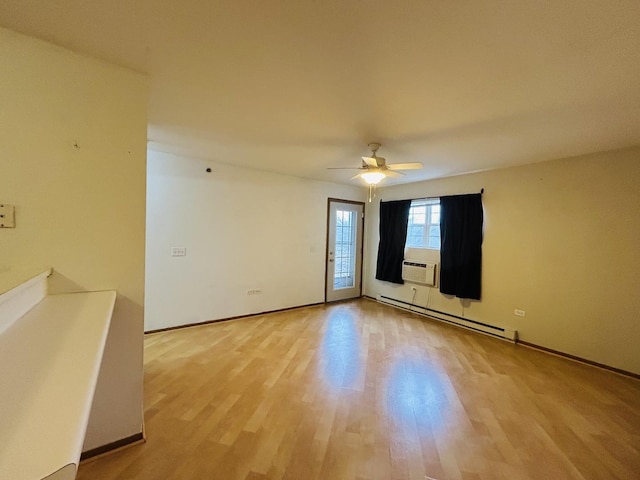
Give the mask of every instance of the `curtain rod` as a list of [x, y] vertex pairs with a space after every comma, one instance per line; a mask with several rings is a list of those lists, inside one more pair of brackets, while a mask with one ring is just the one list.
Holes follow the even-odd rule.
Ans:
[[[413, 198], [409, 200], [427, 200], [438, 199], [442, 196], [447, 196], [449, 195], [441, 195], [441, 196], [423, 197], [417, 198]], [[480, 192], [479, 192], [481, 195], [484, 194], [484, 188], [481, 188]], [[461, 194], [464, 195], [466, 194]]]

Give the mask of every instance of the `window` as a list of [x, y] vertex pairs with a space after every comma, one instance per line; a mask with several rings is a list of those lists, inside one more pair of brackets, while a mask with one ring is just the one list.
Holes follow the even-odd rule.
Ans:
[[410, 208], [409, 214], [406, 247], [419, 248], [440, 249], [440, 206], [438, 198], [426, 199], [412, 200]]

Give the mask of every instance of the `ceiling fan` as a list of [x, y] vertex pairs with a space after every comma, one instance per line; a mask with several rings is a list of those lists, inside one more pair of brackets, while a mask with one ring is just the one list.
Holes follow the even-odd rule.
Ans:
[[395, 178], [405, 176], [397, 170], [401, 170], [420, 169], [424, 167], [420, 162], [407, 163], [387, 164], [385, 158], [377, 156], [377, 152], [382, 144], [373, 142], [368, 145], [372, 152], [371, 156], [362, 156], [362, 167], [335, 167], [329, 169], [341, 169], [362, 170], [351, 179], [361, 178], [369, 185], [377, 185], [384, 177]]

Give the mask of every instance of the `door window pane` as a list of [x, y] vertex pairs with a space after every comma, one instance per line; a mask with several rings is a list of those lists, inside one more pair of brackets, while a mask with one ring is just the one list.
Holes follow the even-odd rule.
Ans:
[[355, 287], [355, 277], [356, 255], [355, 249], [356, 241], [356, 212], [336, 210], [336, 237], [334, 249], [335, 255], [334, 284], [334, 289], [351, 288]]

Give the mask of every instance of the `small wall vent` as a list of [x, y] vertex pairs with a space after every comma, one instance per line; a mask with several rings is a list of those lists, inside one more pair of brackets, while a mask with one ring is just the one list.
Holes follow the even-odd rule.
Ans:
[[417, 260], [407, 260], [409, 259], [403, 261], [402, 272], [402, 279], [408, 282], [431, 286], [435, 285], [435, 281], [436, 265]]

